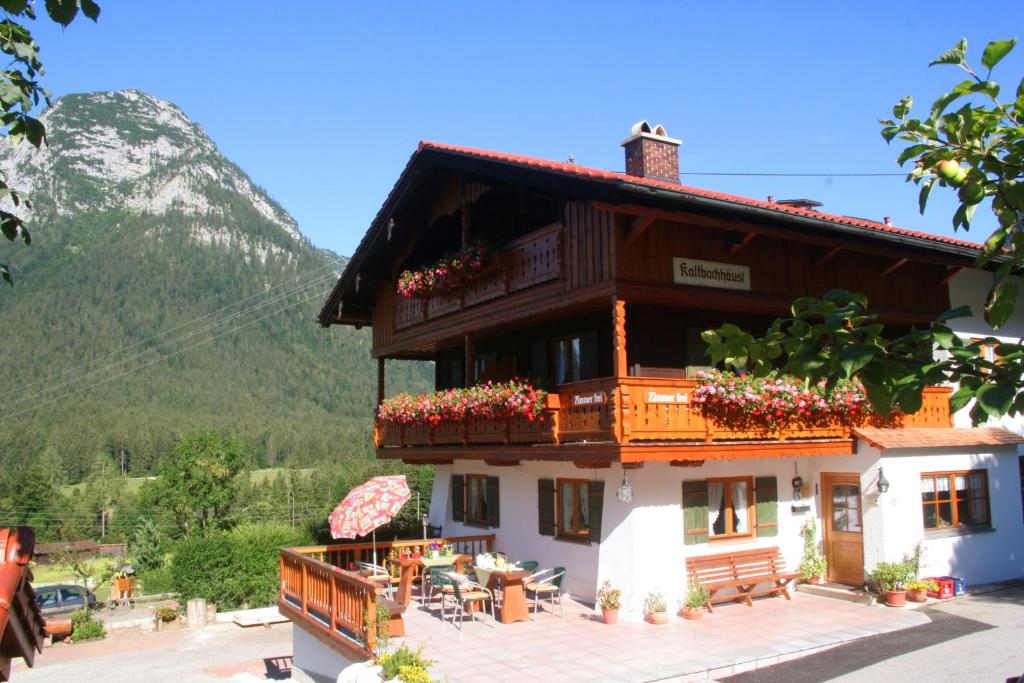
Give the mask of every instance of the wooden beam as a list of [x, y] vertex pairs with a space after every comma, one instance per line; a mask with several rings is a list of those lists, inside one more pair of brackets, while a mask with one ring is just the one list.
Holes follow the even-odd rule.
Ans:
[[377, 381], [377, 404], [378, 408], [384, 401], [386, 387], [385, 382], [385, 358], [378, 358]]
[[472, 387], [475, 381], [474, 372], [475, 368], [474, 355], [474, 347], [472, 335], [467, 333], [463, 335], [464, 353], [464, 360], [465, 364], [464, 371], [464, 383], [465, 387]]
[[486, 465], [496, 467], [515, 467], [520, 465], [520, 460], [509, 460], [503, 459], [501, 460], [485, 459], [484, 462]]
[[893, 273], [907, 263], [910, 260], [906, 258], [899, 258], [890, 266], [880, 273], [880, 277], [883, 278]]
[[842, 251], [842, 248], [838, 247], [834, 247], [826, 252], [826, 253], [815, 261], [812, 265], [812, 269], [818, 269]]
[[422, 458], [420, 459], [401, 459], [404, 464], [416, 466], [417, 465], [450, 465], [453, 463], [453, 459], [443, 458]]
[[954, 267], [950, 267], [945, 275], [941, 280], [941, 284], [947, 284], [954, 278], [967, 268], [964, 266], [956, 266]]
[[613, 366], [613, 376], [618, 377], [625, 377], [628, 373], [628, 364], [626, 330], [626, 318], [625, 301], [613, 295], [612, 300], [613, 346], [614, 351]]
[[631, 245], [636, 242], [639, 238], [658, 218], [650, 216], [644, 216], [642, 215], [635, 218], [632, 222], [628, 230], [626, 241], [626, 245]]
[[[727, 230], [745, 230], [764, 236], [830, 247], [838, 247], [850, 251], [892, 257], [901, 257], [908, 251], [898, 246], [879, 245], [855, 240], [845, 236], [810, 231], [806, 232], [780, 225], [767, 225], [736, 220], [727, 220], [686, 211], [669, 211], [631, 204], [611, 204], [604, 202], [592, 201], [590, 205], [599, 210], [634, 216], [647, 216], [666, 221]], [[911, 247], [922, 251], [914, 253], [912, 259], [921, 262], [948, 265], [974, 261], [969, 256], [941, 256], [923, 251], [925, 247]], [[780, 215], [779, 222], [783, 221], [786, 216]]]
[[703, 466], [705, 462], [704, 460], [672, 460], [669, 464], [674, 467], [688, 467], [690, 468]]
[[574, 467], [581, 469], [606, 469], [611, 467], [611, 461], [580, 461], [573, 461]]
[[643, 462], [631, 462], [627, 463], [623, 463], [622, 466], [624, 470], [635, 470], [642, 469], [644, 464]]
[[727, 256], [732, 256], [736, 254], [748, 245], [757, 235], [755, 232], [747, 232], [740, 242], [730, 247], [727, 253]]

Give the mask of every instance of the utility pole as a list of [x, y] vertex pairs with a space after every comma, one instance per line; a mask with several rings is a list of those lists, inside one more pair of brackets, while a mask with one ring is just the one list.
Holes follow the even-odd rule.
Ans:
[[123, 478], [126, 474], [125, 463], [125, 450], [123, 444], [120, 450], [121, 456], [121, 475]]
[[101, 509], [101, 539], [105, 538], [105, 521], [106, 513], [105, 509]]
[[290, 491], [291, 517], [291, 526], [294, 530], [295, 526], [295, 499], [294, 492]]

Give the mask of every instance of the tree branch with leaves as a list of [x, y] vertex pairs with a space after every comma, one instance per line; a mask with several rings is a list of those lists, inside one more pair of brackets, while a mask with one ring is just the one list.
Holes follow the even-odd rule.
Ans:
[[[24, 22], [37, 20], [34, 0], [0, 0], [0, 50], [8, 56], [9, 61], [5, 69], [0, 70], [0, 136], [6, 136], [15, 146], [25, 140], [38, 149], [45, 141], [45, 126], [33, 113], [40, 104], [51, 105], [51, 93], [41, 85], [38, 79], [44, 74], [44, 68], [39, 56], [39, 48]], [[65, 27], [71, 24], [80, 13], [94, 22], [98, 19], [101, 7], [93, 0], [45, 0], [45, 13], [51, 20]], [[5, 209], [0, 209], [0, 231], [7, 240], [12, 242], [20, 240], [26, 245], [31, 244], [31, 234], [21, 216]], [[8, 199], [14, 210], [31, 207], [30, 201], [16, 189], [9, 186], [6, 178], [0, 173], [0, 200]], [[9, 284], [13, 283], [9, 265], [0, 262], [0, 277]]]

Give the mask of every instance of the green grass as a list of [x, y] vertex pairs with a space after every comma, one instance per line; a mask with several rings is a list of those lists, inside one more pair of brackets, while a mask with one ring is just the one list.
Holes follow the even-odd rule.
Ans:
[[[156, 479], [156, 477], [128, 477], [124, 479], [125, 483], [125, 490], [133, 494], [137, 493], [145, 482], [151, 480]], [[67, 484], [60, 487], [61, 493], [65, 496], [71, 496], [75, 488], [84, 488], [84, 482], [77, 484]]]

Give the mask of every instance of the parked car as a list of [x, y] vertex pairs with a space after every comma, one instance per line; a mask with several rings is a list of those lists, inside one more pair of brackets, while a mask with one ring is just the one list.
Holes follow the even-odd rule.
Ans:
[[56, 585], [41, 586], [35, 588], [37, 602], [44, 617], [49, 617], [59, 615], [67, 615], [87, 605], [91, 608], [96, 608], [97, 601], [93, 592], [82, 586], [71, 584], [58, 584]]

